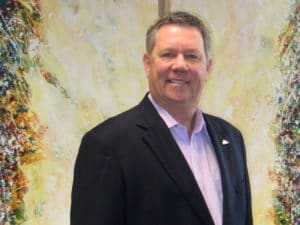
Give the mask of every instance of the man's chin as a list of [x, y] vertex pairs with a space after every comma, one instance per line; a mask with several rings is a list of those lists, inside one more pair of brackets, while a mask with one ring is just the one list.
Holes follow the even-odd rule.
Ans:
[[169, 96], [168, 99], [168, 101], [179, 104], [183, 104], [189, 102], [187, 97], [185, 96]]

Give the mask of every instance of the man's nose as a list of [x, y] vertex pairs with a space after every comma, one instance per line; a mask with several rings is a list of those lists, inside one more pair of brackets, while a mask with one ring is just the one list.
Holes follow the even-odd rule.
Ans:
[[173, 66], [174, 71], [179, 72], [187, 72], [189, 68], [184, 56], [180, 54], [175, 58], [175, 60]]

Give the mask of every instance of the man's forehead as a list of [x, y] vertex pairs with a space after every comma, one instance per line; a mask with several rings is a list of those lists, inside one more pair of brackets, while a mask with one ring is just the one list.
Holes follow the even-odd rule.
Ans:
[[[196, 50], [199, 48], [202, 48], [203, 44], [203, 40], [202, 36], [200, 32], [197, 28], [191, 26], [187, 26], [169, 25], [171, 26], [166, 26], [159, 30], [155, 37], [155, 40], [154, 47], [161, 47], [169, 49], [176, 48], [175, 46], [180, 46], [191, 51]], [[187, 30], [192, 32], [186, 32]]]
[[[198, 53], [201, 51], [197, 48], [185, 48], [182, 50], [186, 53]], [[172, 47], [167, 47], [163, 48], [159, 51], [164, 52], [162, 51], [171, 52], [177, 52], [178, 50], [178, 48]]]

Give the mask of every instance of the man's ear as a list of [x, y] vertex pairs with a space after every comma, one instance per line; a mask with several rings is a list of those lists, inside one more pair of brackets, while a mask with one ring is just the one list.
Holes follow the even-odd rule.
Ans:
[[148, 77], [149, 72], [150, 62], [150, 55], [147, 53], [145, 53], [143, 57], [143, 59], [144, 69]]
[[209, 79], [211, 72], [213, 68], [213, 63], [214, 63], [212, 59], [210, 59], [207, 61], [206, 68], [206, 74], [205, 81], [206, 83]]
[[214, 62], [212, 59], [209, 59], [206, 66], [207, 73], [210, 74], [213, 68]]

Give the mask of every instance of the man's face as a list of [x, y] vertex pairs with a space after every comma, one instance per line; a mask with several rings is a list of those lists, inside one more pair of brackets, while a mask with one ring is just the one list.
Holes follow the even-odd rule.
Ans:
[[208, 78], [211, 68], [211, 61], [206, 58], [202, 36], [196, 27], [175, 25], [165, 25], [160, 28], [156, 34], [155, 44], [151, 53], [146, 53], [143, 60], [145, 69], [148, 77], [150, 92], [155, 100], [162, 106], [167, 108], [174, 105], [174, 103], [182, 104], [191, 107], [197, 107], [199, 103], [202, 90]]

